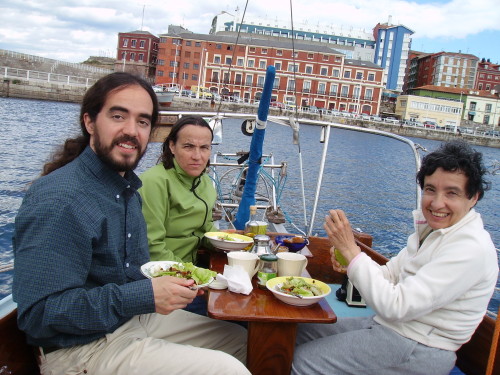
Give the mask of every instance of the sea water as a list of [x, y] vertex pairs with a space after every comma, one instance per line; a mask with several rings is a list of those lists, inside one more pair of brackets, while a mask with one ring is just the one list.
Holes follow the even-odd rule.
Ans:
[[[332, 129], [316, 217], [313, 223], [309, 222], [314, 201], [320, 162], [324, 144], [320, 143], [321, 127], [304, 125], [300, 127], [299, 145], [293, 145], [292, 130], [286, 126], [269, 123], [267, 127], [263, 153], [273, 153], [275, 165], [284, 161], [288, 162], [286, 186], [279, 203], [289, 218], [304, 231], [311, 225], [313, 234], [325, 235], [322, 225], [329, 208], [339, 208], [345, 211], [354, 227], [373, 235], [373, 248], [389, 258], [405, 246], [407, 236], [413, 232], [411, 211], [416, 207], [415, 159], [409, 146], [391, 138], [341, 129]], [[31, 181], [39, 176], [42, 167], [56, 147], [79, 132], [79, 104], [5, 98], [0, 98], [0, 124], [2, 132], [2, 146], [0, 152], [0, 265], [13, 260], [11, 240], [14, 219], [25, 192]], [[500, 248], [500, 234], [498, 204], [500, 200], [500, 175], [489, 175], [488, 179], [492, 182], [492, 188], [477, 205], [477, 209], [481, 214], [497, 248]], [[251, 138], [241, 134], [241, 120], [223, 120], [223, 143], [213, 147], [212, 153], [248, 151]], [[161, 149], [161, 143], [152, 143], [137, 169], [138, 174], [156, 163]], [[476, 150], [482, 152], [486, 166], [491, 168], [495, 161], [500, 161], [500, 149], [474, 146]], [[0, 273], [0, 298], [10, 293], [12, 284], [12, 272]], [[430, 151], [440, 145], [439, 141], [410, 138]], [[496, 313], [500, 299], [500, 293], [496, 291], [491, 301], [489, 310]], [[302, 211], [302, 185], [305, 192], [305, 205], [308, 221], [304, 222]], [[300, 180], [300, 159], [303, 165], [304, 181]]]

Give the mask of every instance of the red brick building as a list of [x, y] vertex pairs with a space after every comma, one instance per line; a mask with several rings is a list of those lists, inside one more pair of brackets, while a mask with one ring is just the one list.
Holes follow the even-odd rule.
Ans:
[[489, 61], [482, 59], [478, 64], [477, 74], [476, 81], [475, 90], [492, 90], [496, 86], [500, 85], [500, 64], [494, 64]]
[[166, 84], [189, 88], [196, 86], [207, 87], [210, 91], [222, 94], [229, 94], [249, 102], [259, 100], [264, 84], [266, 68], [270, 65], [276, 66], [276, 74], [272, 96], [273, 100], [289, 104], [295, 104], [295, 97], [298, 105], [349, 111], [359, 113], [378, 114], [380, 99], [383, 88], [382, 83], [383, 69], [375, 64], [365, 61], [345, 59], [344, 55], [325, 44], [296, 42], [293, 47], [291, 39], [250, 35], [240, 36], [235, 48], [236, 33], [226, 33], [214, 35], [187, 33], [161, 35], [156, 72], [156, 84]]
[[124, 71], [136, 74], [154, 83], [158, 51], [158, 46], [160, 39], [147, 31], [133, 31], [118, 34], [117, 56], [115, 66], [115, 71]]

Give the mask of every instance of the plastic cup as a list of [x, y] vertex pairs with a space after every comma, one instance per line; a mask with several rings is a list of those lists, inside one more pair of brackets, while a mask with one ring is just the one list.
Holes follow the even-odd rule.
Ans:
[[344, 272], [347, 272], [347, 268], [348, 264], [347, 260], [345, 258], [338, 249], [335, 248], [334, 251], [335, 259], [340, 263], [341, 267]]

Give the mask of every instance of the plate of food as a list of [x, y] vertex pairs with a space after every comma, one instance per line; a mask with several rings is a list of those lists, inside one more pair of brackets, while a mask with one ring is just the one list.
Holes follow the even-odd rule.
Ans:
[[244, 235], [234, 233], [220, 232], [208, 232], [204, 234], [210, 241], [214, 247], [222, 250], [231, 251], [236, 251], [243, 250], [254, 242], [252, 238]]
[[266, 286], [274, 295], [278, 299], [288, 304], [296, 306], [308, 306], [318, 302], [324, 297], [331, 293], [331, 288], [326, 284], [318, 280], [304, 277], [291, 276], [275, 277], [267, 281]]
[[189, 262], [184, 263], [172, 261], [151, 261], [141, 266], [141, 272], [148, 278], [152, 278], [164, 276], [170, 276], [189, 279], [193, 279], [195, 282], [194, 286], [197, 288], [201, 288], [209, 285], [214, 279], [217, 274], [216, 272], [203, 268], [195, 266]]

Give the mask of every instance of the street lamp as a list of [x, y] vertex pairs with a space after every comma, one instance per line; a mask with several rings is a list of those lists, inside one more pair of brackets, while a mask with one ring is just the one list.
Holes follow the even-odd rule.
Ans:
[[202, 50], [202, 54], [201, 59], [199, 72], [198, 79], [198, 89], [196, 93], [196, 97], [198, 100], [201, 89], [200, 90], [201, 77], [203, 70], [203, 65], [204, 57], [206, 49], [204, 47]]
[[173, 89], [174, 87], [174, 80], [176, 75], [177, 59], [178, 50], [179, 44], [180, 43], [176, 42], [176, 47], [174, 61], [174, 70], [172, 78], [172, 83], [171, 85]]

